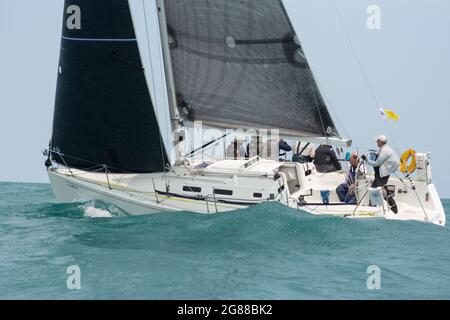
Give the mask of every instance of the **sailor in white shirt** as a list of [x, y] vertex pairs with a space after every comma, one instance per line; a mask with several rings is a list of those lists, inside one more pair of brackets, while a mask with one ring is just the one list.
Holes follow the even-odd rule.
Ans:
[[[372, 188], [384, 187], [386, 194], [387, 194], [387, 185], [391, 174], [393, 174], [399, 169], [400, 163], [399, 159], [395, 153], [387, 144], [388, 141], [386, 136], [380, 135], [376, 140], [377, 146], [380, 148], [376, 160], [368, 160], [364, 154], [361, 158], [366, 161], [370, 166], [374, 167], [375, 175], [375, 180], [373, 181]], [[393, 212], [397, 213], [397, 207], [394, 200], [392, 196], [387, 195], [388, 202]]]

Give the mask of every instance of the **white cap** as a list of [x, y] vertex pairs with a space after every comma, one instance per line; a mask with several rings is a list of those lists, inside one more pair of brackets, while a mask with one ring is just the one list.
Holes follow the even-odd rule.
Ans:
[[385, 135], [381, 135], [379, 136], [374, 140], [376, 141], [380, 141], [386, 143], [387, 143], [387, 137]]

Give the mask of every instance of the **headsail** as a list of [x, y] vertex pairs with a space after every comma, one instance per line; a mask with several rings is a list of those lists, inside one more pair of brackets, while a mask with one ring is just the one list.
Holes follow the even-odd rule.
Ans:
[[167, 151], [169, 158], [173, 158], [173, 131], [177, 121], [173, 121], [178, 117], [173, 113], [174, 108], [168, 95], [168, 81], [166, 78], [166, 65], [164, 58], [162, 43], [162, 37], [159, 19], [158, 5], [156, 0], [150, 1], [142, 1], [128, 0], [140, 55], [145, 71], [146, 78], [158, 122], [160, 128], [161, 136]]
[[281, 134], [296, 136], [339, 136], [312, 74], [297, 36], [281, 1], [277, 0], [191, 0], [187, 1], [173, 0], [165, 0], [165, 5], [173, 66], [180, 114], [185, 115], [188, 120], [201, 120], [207, 125], [229, 128], [257, 128], [280, 129]]
[[51, 148], [68, 156], [63, 159], [54, 155], [56, 161], [77, 168], [89, 168], [94, 163], [107, 165], [111, 171], [122, 171], [146, 173], [163, 171], [168, 162], [167, 153], [163, 144], [145, 76], [127, 0], [66, 0], [64, 8], [65, 12], [63, 24], [60, 59]]

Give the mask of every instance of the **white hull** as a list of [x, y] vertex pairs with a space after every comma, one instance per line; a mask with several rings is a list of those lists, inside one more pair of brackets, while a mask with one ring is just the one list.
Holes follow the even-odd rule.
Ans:
[[[305, 175], [305, 165], [280, 163], [271, 161], [258, 161], [244, 170], [240, 165], [247, 162], [237, 160], [235, 161], [219, 161], [207, 169], [195, 171], [191, 168], [179, 167], [173, 172], [153, 174], [118, 174], [92, 173], [62, 168], [53, 168], [49, 170], [49, 176], [57, 201], [64, 203], [97, 200], [114, 205], [130, 215], [140, 215], [174, 211], [190, 211], [202, 213], [218, 213], [242, 209], [252, 205], [269, 201], [277, 202], [302, 211], [318, 215], [330, 215], [354, 218], [382, 218], [396, 220], [416, 220], [441, 225], [446, 223], [445, 214], [440, 198], [433, 184], [415, 182], [417, 191], [407, 190], [405, 182], [398, 179], [391, 179], [390, 183], [399, 191], [395, 198], [399, 209], [398, 214], [394, 214], [388, 207], [387, 203], [376, 207], [362, 201], [359, 206], [340, 204], [334, 191], [345, 178], [344, 173], [319, 174], [313, 169], [310, 174]], [[331, 190], [330, 205], [323, 205], [319, 190]], [[307, 203], [299, 204], [299, 196], [303, 196]], [[292, 172], [298, 173], [293, 183]], [[274, 179], [274, 172], [279, 173], [278, 179]], [[231, 194], [223, 194], [228, 190]], [[190, 188], [199, 188], [191, 191]]]

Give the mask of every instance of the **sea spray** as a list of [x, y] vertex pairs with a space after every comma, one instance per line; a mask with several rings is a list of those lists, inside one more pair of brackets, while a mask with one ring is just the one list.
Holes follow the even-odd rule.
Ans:
[[113, 217], [112, 213], [107, 210], [98, 208], [95, 207], [90, 205], [86, 205], [84, 208], [84, 215], [85, 217], [96, 218], [111, 218]]

